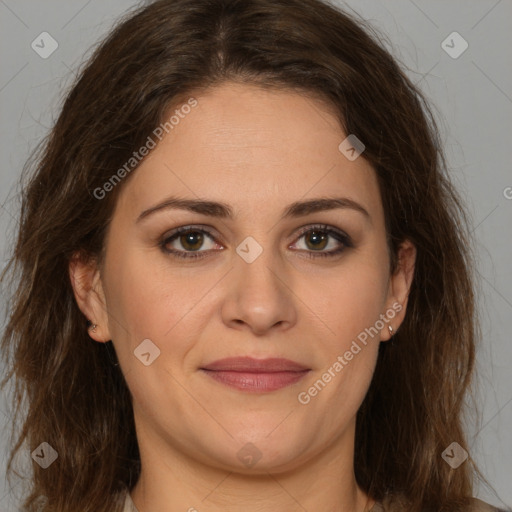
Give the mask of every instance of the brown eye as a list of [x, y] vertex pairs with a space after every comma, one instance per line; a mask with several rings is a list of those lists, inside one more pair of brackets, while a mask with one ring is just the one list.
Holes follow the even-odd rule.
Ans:
[[[197, 258], [204, 257], [211, 249], [217, 245], [213, 236], [209, 231], [203, 228], [181, 227], [172, 232], [170, 235], [164, 237], [159, 244], [164, 253], [183, 258]], [[210, 247], [203, 248], [208, 239], [210, 240]]]
[[[338, 230], [325, 225], [318, 225], [309, 227], [301, 232], [299, 239], [305, 238], [305, 247], [301, 248], [301, 252], [305, 252], [307, 256], [312, 258], [319, 257], [327, 257], [339, 255], [348, 247], [353, 247], [353, 244], [349, 236]], [[332, 246], [330, 250], [325, 250], [328, 246]]]
[[305, 238], [308, 246], [313, 250], [319, 250], [324, 249], [327, 245], [328, 240], [330, 236], [321, 231], [312, 230], [307, 233]]
[[196, 251], [201, 248], [204, 240], [204, 236], [200, 232], [196, 231], [191, 231], [185, 234], [180, 234], [178, 239], [183, 248], [186, 250]]

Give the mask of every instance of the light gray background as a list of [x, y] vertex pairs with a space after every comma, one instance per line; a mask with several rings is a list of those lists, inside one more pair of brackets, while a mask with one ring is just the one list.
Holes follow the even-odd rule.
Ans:
[[[496, 505], [512, 505], [512, 356], [509, 320], [512, 316], [512, 277], [510, 268], [512, 205], [511, 141], [512, 115], [512, 0], [428, 0], [359, 1], [337, 2], [353, 8], [387, 36], [386, 46], [407, 66], [409, 76], [420, 85], [435, 106], [443, 137], [453, 179], [466, 198], [473, 216], [473, 228], [479, 256], [478, 274], [480, 281], [479, 303], [483, 329], [482, 349], [477, 353], [480, 389], [477, 396], [482, 412], [481, 424], [468, 427], [471, 453], [496, 491], [480, 486], [477, 496]], [[0, 256], [3, 262], [16, 224], [18, 201], [15, 185], [28, 154], [45, 134], [56, 118], [63, 93], [69, 89], [75, 68], [90, 54], [90, 48], [107, 32], [118, 17], [137, 4], [129, 0], [67, 0], [0, 0], [0, 131], [1, 166], [0, 171], [0, 225], [3, 233]], [[4, 399], [0, 396], [0, 455], [2, 459], [0, 486], [0, 512], [17, 510], [15, 496], [22, 488], [16, 480], [12, 490], [4, 480], [4, 464], [9, 444], [6, 429], [10, 411]], [[60, 46], [48, 59], [42, 59], [31, 47], [32, 41], [44, 31], [49, 32]], [[454, 31], [458, 31], [470, 46], [458, 59], [451, 58], [440, 45]], [[1, 295], [2, 312], [6, 309], [5, 295]]]

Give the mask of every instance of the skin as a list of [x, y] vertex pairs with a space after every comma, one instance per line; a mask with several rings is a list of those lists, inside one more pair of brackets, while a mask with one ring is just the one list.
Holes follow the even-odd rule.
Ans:
[[[112, 340], [131, 393], [142, 464], [141, 476], [131, 495], [140, 512], [296, 511], [313, 510], [361, 512], [374, 503], [356, 484], [353, 468], [355, 417], [369, 387], [377, 359], [378, 345], [390, 338], [388, 323], [395, 331], [403, 321], [417, 252], [408, 240], [401, 246], [399, 271], [390, 276], [382, 203], [374, 170], [362, 156], [350, 162], [337, 147], [347, 137], [322, 101], [287, 90], [270, 91], [251, 85], [225, 83], [197, 96], [198, 105], [164, 138], [123, 185], [106, 240], [106, 254], [103, 267], [74, 260], [69, 267], [78, 307], [99, 327], [89, 335], [98, 342]], [[273, 392], [251, 393], [232, 389], [203, 374], [198, 368], [221, 358], [242, 355], [258, 358], [284, 357], [306, 365], [312, 370], [300, 382]], [[298, 394], [309, 389], [350, 347], [354, 339], [397, 302], [402, 308], [307, 405], [298, 402]], [[234, 211], [232, 220], [178, 209], [160, 210], [137, 223], [138, 215], [172, 195], [228, 203]], [[319, 197], [347, 197], [365, 207], [370, 218], [352, 209], [332, 209], [285, 220], [280, 217], [287, 204]], [[210, 226], [214, 239], [204, 234], [203, 244], [178, 237], [166, 247], [191, 254], [197, 246], [207, 257], [187, 260], [164, 253], [158, 242], [178, 226]], [[344, 246], [331, 235], [323, 245], [299, 229], [320, 223], [347, 233], [354, 244], [335, 257], [314, 256]], [[160, 356], [146, 367], [133, 353], [143, 339], [149, 339], [160, 349]], [[250, 235], [264, 250], [252, 263], [247, 263], [235, 250]], [[262, 457], [250, 468], [236, 454], [248, 443], [254, 443]]]

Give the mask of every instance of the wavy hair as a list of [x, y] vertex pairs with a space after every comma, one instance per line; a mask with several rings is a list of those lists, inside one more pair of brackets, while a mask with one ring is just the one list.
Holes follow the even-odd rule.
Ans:
[[24, 169], [29, 175], [22, 188], [20, 221], [11, 257], [5, 272], [11, 279], [11, 308], [1, 343], [8, 371], [1, 386], [13, 381], [13, 418], [24, 418], [19, 428], [12, 421], [16, 439], [7, 465], [12, 474], [14, 457], [25, 444], [31, 451], [46, 441], [59, 453], [58, 461], [46, 470], [33, 463], [23, 510], [49, 512], [120, 512], [124, 490], [133, 488], [141, 471], [130, 395], [111, 343], [93, 343], [87, 334], [87, 323], [75, 300], [67, 269], [74, 254], [102, 262], [105, 236], [119, 192], [130, 175], [100, 201], [95, 193], [165, 119], [169, 109], [184, 98], [228, 81], [309, 94], [328, 103], [346, 134], [355, 134], [366, 146], [363, 156], [372, 164], [378, 179], [384, 210], [392, 273], [397, 269], [397, 248], [407, 238], [417, 247], [416, 264], [405, 319], [390, 343], [381, 343], [374, 377], [357, 417], [354, 464], [357, 483], [373, 498], [407, 510], [464, 511], [473, 493], [474, 475], [479, 472], [471, 458], [454, 472], [440, 455], [453, 441], [467, 447], [463, 425], [475, 359], [475, 343], [480, 331], [475, 312], [474, 267], [467, 210], [449, 178], [439, 133], [431, 107], [382, 42], [381, 37], [367, 22], [319, 0], [159, 0], [128, 13], [94, 50], [66, 96], [54, 126]]

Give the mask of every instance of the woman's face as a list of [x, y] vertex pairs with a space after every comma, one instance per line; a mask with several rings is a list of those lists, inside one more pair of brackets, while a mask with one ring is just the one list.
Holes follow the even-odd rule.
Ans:
[[[85, 308], [98, 327], [93, 337], [99, 341], [112, 340], [132, 396], [141, 453], [160, 455], [179, 452], [206, 464], [238, 471], [285, 471], [305, 462], [323, 452], [351, 454], [356, 413], [364, 398], [376, 364], [379, 342], [389, 339], [388, 324], [395, 330], [403, 319], [414, 259], [413, 246], [401, 253], [406, 269], [390, 277], [382, 204], [375, 172], [365, 159], [340, 144], [346, 137], [324, 103], [289, 91], [266, 91], [255, 86], [227, 83], [196, 97], [197, 106], [180, 110], [179, 120], [123, 185], [109, 229], [98, 295]], [[203, 369], [222, 358], [288, 359], [306, 370], [271, 366], [249, 370], [239, 364], [214, 371]], [[173, 198], [204, 206], [189, 207], [161, 206]], [[191, 230], [174, 236], [177, 227]]]

